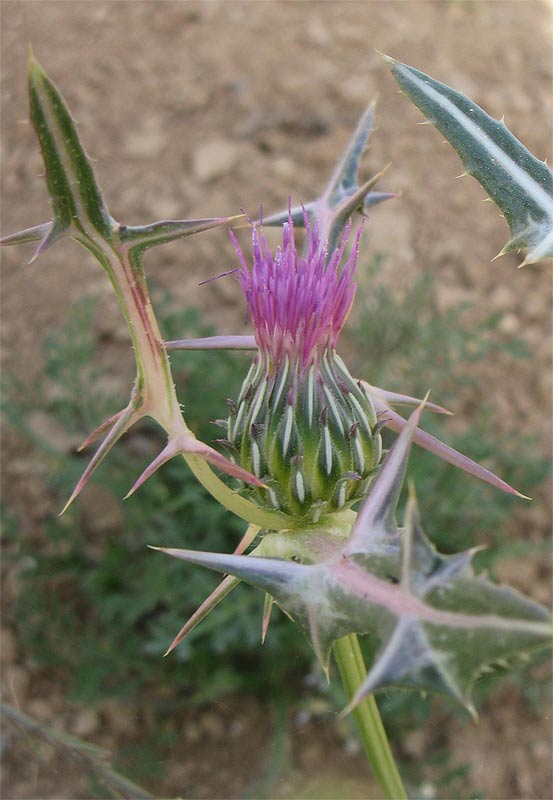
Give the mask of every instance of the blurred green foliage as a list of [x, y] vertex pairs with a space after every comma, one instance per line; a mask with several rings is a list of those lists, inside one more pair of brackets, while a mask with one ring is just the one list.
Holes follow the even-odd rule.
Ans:
[[[218, 582], [214, 574], [147, 550], [148, 544], [231, 552], [243, 533], [243, 524], [209, 498], [179, 458], [165, 465], [129, 501], [120, 501], [141, 471], [164, 444], [155, 426], [145, 423], [129, 432], [92, 479], [100, 493], [92, 502], [79, 498], [63, 518], [48, 517], [40, 540], [19, 526], [15, 509], [8, 510], [7, 540], [17, 544], [6, 553], [20, 563], [21, 592], [13, 616], [22, 645], [36, 660], [62, 677], [73, 699], [91, 704], [113, 694], [135, 701], [150, 689], [160, 707], [214, 699], [230, 691], [259, 692], [278, 700], [304, 692], [325, 692], [315, 680], [313, 689], [299, 688], [313, 658], [301, 633], [276, 610], [265, 645], [259, 644], [263, 595], [241, 585], [165, 660], [162, 656], [177, 631]], [[421, 396], [432, 387], [433, 399], [456, 410], [460, 391], [475, 380], [473, 366], [497, 354], [514, 359], [528, 357], [521, 342], [501, 343], [497, 314], [467, 325], [462, 307], [446, 313], [438, 311], [432, 279], [426, 275], [400, 295], [378, 283], [378, 264], [358, 294], [356, 314], [343, 339], [352, 373], [383, 387]], [[57, 448], [37, 435], [29, 421], [38, 408], [78, 440], [119, 407], [104, 383], [97, 355], [99, 346], [93, 326], [98, 302], [90, 298], [73, 307], [65, 326], [45, 339], [45, 373], [39, 385], [25, 386], [13, 376], [5, 390], [5, 413], [11, 424], [37, 445], [37, 458], [47, 461], [48, 481], [61, 507], [87, 462], [87, 455]], [[505, 545], [500, 538], [501, 526], [518, 502], [462, 473], [415, 447], [409, 471], [416, 485], [426, 530], [439, 548], [448, 553], [485, 540], [492, 545], [479, 561], [490, 569]], [[545, 464], [519, 430], [514, 437], [490, 406], [478, 409], [462, 434], [448, 437], [448, 419], [425, 413], [424, 426], [470, 456], [488, 465], [526, 493], [545, 477]], [[248, 365], [247, 354], [220, 352], [172, 353], [175, 379], [192, 428], [204, 442], [219, 436], [212, 420], [226, 416], [225, 397], [235, 398]], [[423, 723], [430, 705], [413, 692], [383, 694], [383, 713], [392, 734]], [[156, 303], [166, 339], [213, 334], [194, 308], [174, 310], [167, 296]], [[95, 524], [108, 501], [120, 508], [120, 520], [103, 527]]]

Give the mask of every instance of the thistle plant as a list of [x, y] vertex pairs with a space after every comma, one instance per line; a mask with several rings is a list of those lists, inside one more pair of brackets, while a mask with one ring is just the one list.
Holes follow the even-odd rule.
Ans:
[[[414, 487], [410, 484], [405, 515], [400, 526], [395, 516], [413, 442], [505, 493], [525, 497], [492, 472], [428, 434], [418, 424], [423, 411], [450, 413], [437, 404], [382, 389], [354, 376], [338, 354], [338, 340], [354, 301], [355, 277], [362, 227], [358, 219], [395, 194], [373, 190], [383, 172], [359, 186], [356, 174], [372, 128], [374, 105], [368, 106], [320, 198], [286, 208], [256, 224], [241, 215], [187, 220], [165, 220], [141, 227], [118, 224], [110, 214], [63, 97], [33, 57], [29, 73], [31, 118], [42, 149], [54, 219], [2, 239], [4, 245], [39, 241], [33, 260], [63, 236], [74, 238], [94, 255], [110, 279], [129, 329], [138, 371], [129, 402], [88, 437], [82, 447], [103, 439], [65, 506], [73, 501], [117, 441], [140, 419], [149, 415], [165, 430], [168, 443], [131, 486], [129, 495], [169, 459], [180, 456], [214, 498], [248, 525], [233, 554], [209, 553], [189, 549], [155, 548], [169, 555], [222, 573], [225, 577], [176, 636], [168, 653], [242, 580], [265, 593], [261, 638], [267, 635], [274, 602], [305, 632], [327, 677], [333, 653], [369, 760], [386, 798], [406, 797], [382, 727], [373, 693], [380, 688], [404, 687], [452, 695], [475, 714], [470, 692], [478, 676], [495, 664], [549, 643], [551, 631], [549, 612], [532, 600], [475, 573], [472, 563], [477, 548], [449, 556], [438, 553], [424, 533]], [[404, 65], [391, 61], [392, 71], [404, 89], [443, 132], [506, 215], [514, 236], [504, 250], [528, 246], [527, 264], [552, 252], [553, 180], [547, 167], [532, 156], [507, 130], [463, 96]], [[243, 291], [254, 335], [164, 341], [150, 299], [141, 259], [147, 249], [222, 225], [230, 228], [251, 225], [252, 253], [243, 251], [231, 229], [238, 264], [232, 271]], [[187, 424], [175, 389], [168, 352], [172, 349], [242, 349], [255, 354], [238, 396], [230, 399], [219, 450], [198, 440]], [[264, 226], [282, 227], [282, 243], [273, 254], [263, 231]], [[368, 635], [374, 658], [366, 670], [356, 636]], [[383, 459], [381, 429], [386, 426], [400, 434]], [[411, 406], [415, 409], [406, 420], [395, 406]], [[303, 250], [297, 243], [300, 228], [305, 228]]]

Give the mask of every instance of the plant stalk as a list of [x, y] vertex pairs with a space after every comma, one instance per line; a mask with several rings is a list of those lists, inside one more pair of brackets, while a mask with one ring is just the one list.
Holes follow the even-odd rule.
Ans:
[[[369, 695], [353, 709], [352, 713], [359, 731], [366, 756], [373, 774], [381, 789], [385, 800], [407, 800], [407, 796], [392, 753], [374, 695]], [[367, 675], [367, 671], [357, 636], [353, 633], [335, 642], [333, 650], [343, 686], [350, 701]]]

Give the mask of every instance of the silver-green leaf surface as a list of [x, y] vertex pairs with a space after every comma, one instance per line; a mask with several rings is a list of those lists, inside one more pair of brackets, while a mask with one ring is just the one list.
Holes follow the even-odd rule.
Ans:
[[418, 415], [416, 411], [394, 445], [347, 535], [317, 528], [267, 535], [251, 556], [207, 553], [187, 550], [158, 548], [170, 555], [236, 577], [271, 595], [284, 612], [302, 627], [324, 669], [328, 670], [331, 648], [336, 640], [352, 633], [369, 636], [376, 654], [366, 679], [351, 702], [354, 706], [375, 689], [397, 686], [434, 691], [454, 696], [472, 710], [471, 690], [475, 680], [488, 666], [549, 643], [552, 631], [549, 611], [517, 592], [475, 574], [471, 563], [475, 550], [448, 556], [438, 553], [423, 532], [413, 489], [411, 490], [403, 527], [397, 527], [395, 513]]
[[522, 266], [553, 256], [553, 174], [546, 164], [538, 159], [511, 133], [502, 120], [496, 120], [463, 94], [412, 67], [385, 56], [394, 77], [402, 89], [432, 124], [436, 126], [458, 153], [468, 174], [474, 176], [501, 210], [511, 228], [511, 238], [500, 253], [527, 248], [528, 252]]

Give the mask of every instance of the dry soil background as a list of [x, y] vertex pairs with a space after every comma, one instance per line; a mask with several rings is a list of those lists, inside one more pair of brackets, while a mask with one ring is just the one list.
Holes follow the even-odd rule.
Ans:
[[[503, 335], [524, 337], [536, 359], [506, 377], [501, 361], [487, 365], [486, 381], [470, 407], [491, 393], [499, 413], [539, 435], [546, 455], [551, 442], [550, 269], [541, 265], [518, 272], [515, 254], [489, 263], [507, 239], [507, 226], [472, 179], [453, 180], [463, 170], [455, 155], [431, 126], [417, 126], [421, 115], [398, 91], [375, 48], [418, 67], [465, 92], [497, 118], [505, 113], [508, 126], [538, 157], [551, 159], [552, 116], [551, 7], [541, 2], [244, 2], [237, 0], [202, 2], [1, 2], [2, 11], [2, 232], [8, 232], [47, 220], [49, 208], [33, 133], [27, 122], [25, 71], [29, 43], [69, 100], [113, 214], [124, 223], [139, 224], [162, 218], [197, 217], [233, 213], [243, 206], [254, 215], [261, 201], [266, 212], [283, 206], [289, 196], [300, 203], [321, 187], [365, 104], [378, 93], [378, 127], [363, 166], [367, 176], [393, 161], [382, 188], [402, 192], [402, 198], [377, 208], [367, 226], [366, 251], [388, 253], [386, 270], [399, 287], [410, 284], [423, 268], [435, 273], [439, 302], [445, 306], [467, 300], [504, 312]], [[3, 260], [3, 366], [32, 378], [42, 370], [36, 341], [66, 318], [70, 305], [87, 293], [102, 291], [102, 332], [111, 343], [105, 354], [122, 398], [132, 379], [132, 359], [123, 328], [103, 277], [85, 252], [64, 241], [29, 268], [22, 251], [7, 252]], [[490, 798], [550, 798], [549, 723], [514, 715], [520, 700], [500, 695], [479, 727], [463, 725], [448, 733], [462, 759], [471, 763], [475, 783]], [[247, 747], [251, 774], [264, 766], [264, 728], [260, 708], [244, 709], [231, 701], [214, 726], [192, 718], [187, 726], [200, 725], [201, 737], [183, 737], [182, 749], [164, 784], [153, 788], [159, 796], [238, 797], [247, 783], [232, 767]], [[226, 270], [233, 256], [224, 231], [157, 250], [149, 262], [162, 286], [170, 286], [178, 300], [200, 303], [223, 330], [238, 330], [243, 321], [233, 284], [220, 282], [198, 289], [198, 281]], [[65, 729], [84, 732], [83, 709], [69, 708], [52, 685], [45, 694], [17, 641], [17, 623], [4, 608], [4, 676], [6, 699]], [[8, 431], [4, 436], [4, 503], [38, 531], [52, 508], [24, 444]], [[8, 753], [2, 797], [83, 797], [75, 768], [46, 763], [33, 768], [15, 753]], [[363, 775], [363, 765], [338, 751], [331, 734], [316, 737], [310, 757], [300, 741], [295, 767], [301, 776], [322, 761], [335, 769]], [[521, 513], [518, 527], [545, 533], [550, 520], [545, 491], [532, 508]], [[87, 738], [114, 747], [118, 740], [108, 708], [89, 722]], [[516, 564], [506, 568], [510, 582], [532, 593], [538, 566], [523, 574]], [[229, 744], [217, 737], [238, 717], [245, 733]], [[413, 757], [424, 757], [425, 741], [411, 743]], [[209, 759], [215, 755], [222, 762], [218, 772]], [[548, 600], [542, 581], [539, 600]]]

